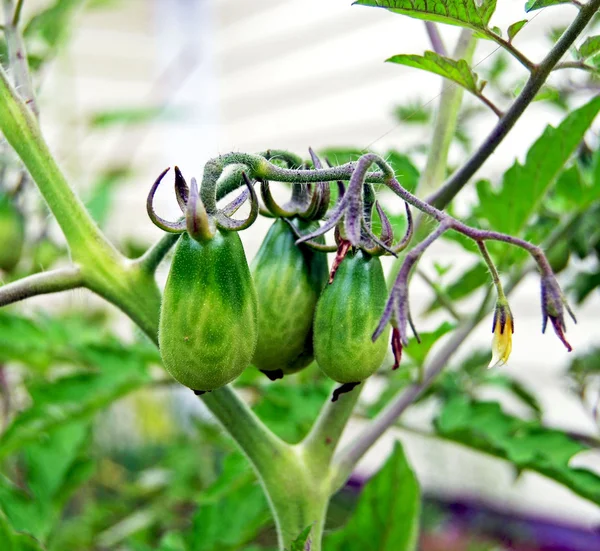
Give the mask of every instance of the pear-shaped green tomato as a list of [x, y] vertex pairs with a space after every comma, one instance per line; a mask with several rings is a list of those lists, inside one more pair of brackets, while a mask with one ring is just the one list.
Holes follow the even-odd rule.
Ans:
[[386, 284], [380, 260], [359, 250], [355, 253], [350, 252], [342, 262], [335, 275], [333, 282], [324, 289], [317, 305], [314, 326], [314, 348], [316, 361], [324, 373], [332, 379], [341, 383], [358, 383], [372, 375], [381, 365], [385, 357], [388, 344], [389, 328], [373, 343], [371, 337], [383, 313], [387, 297]]
[[179, 240], [166, 285], [161, 307], [159, 329], [159, 346], [165, 368], [180, 383], [196, 391], [209, 391], [223, 386], [236, 379], [250, 363], [256, 346], [257, 336], [257, 303], [256, 294], [241, 241], [237, 233], [217, 231], [213, 239], [200, 243], [184, 233]]
[[[259, 369], [265, 372], [275, 372], [279, 370], [285, 374], [292, 373], [305, 367], [312, 362], [312, 327], [317, 300], [327, 280], [328, 274], [327, 259], [324, 253], [316, 252], [303, 245], [295, 245], [297, 237], [285, 221], [278, 219], [273, 224], [267, 234], [252, 264], [252, 274], [258, 297], [259, 325], [257, 348], [252, 363]], [[301, 233], [309, 233], [318, 227], [316, 222], [307, 222], [300, 219], [294, 219], [293, 223]]]
[[9, 196], [0, 191], [0, 270], [9, 272], [13, 270], [20, 259], [24, 242], [25, 232], [25, 225], [22, 213], [19, 210], [14, 204]]

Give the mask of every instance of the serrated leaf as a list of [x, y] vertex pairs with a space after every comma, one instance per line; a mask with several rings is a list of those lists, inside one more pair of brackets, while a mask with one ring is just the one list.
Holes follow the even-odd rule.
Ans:
[[396, 13], [424, 20], [471, 28], [476, 31], [485, 29], [495, 6], [495, 2], [485, 1], [480, 8], [474, 0], [430, 0], [426, 2], [422, 0], [357, 0], [355, 4], [360, 5], [383, 8]]
[[519, 21], [518, 21], [512, 24], [508, 27], [507, 33], [509, 38], [509, 43], [510, 41], [511, 43], [514, 38], [524, 26], [528, 23], [527, 19]]
[[290, 551], [310, 551], [311, 547], [310, 538], [310, 533], [312, 529], [312, 526], [307, 526], [301, 533], [294, 541], [291, 546]]
[[479, 10], [484, 24], [486, 26], [488, 25], [490, 20], [496, 9], [496, 0], [482, 0]]
[[525, 11], [528, 12], [536, 10], [555, 5], [563, 4], [572, 2], [571, 0], [527, 0], [525, 7]]
[[528, 151], [524, 165], [517, 162], [505, 173], [500, 189], [496, 191], [489, 185], [478, 183], [477, 188], [480, 204], [474, 209], [474, 213], [480, 220], [487, 220], [489, 227], [497, 231], [514, 235], [522, 235], [531, 217], [537, 210], [564, 165], [575, 151], [580, 142], [600, 110], [600, 97], [596, 97], [585, 105], [569, 114], [556, 129], [549, 125]]
[[600, 52], [600, 35], [596, 35], [588, 37], [578, 49], [579, 55], [584, 59], [592, 56]]
[[436, 74], [453, 81], [477, 96], [481, 88], [478, 77], [472, 70], [466, 61], [461, 59], [456, 61], [450, 58], [445, 57], [431, 51], [426, 51], [424, 56], [404, 54], [396, 55], [385, 61], [417, 68]]
[[324, 548], [329, 551], [362, 551], [375, 548], [379, 551], [414, 551], [417, 545], [419, 529], [420, 503], [420, 489], [416, 478], [407, 460], [401, 445], [397, 442], [392, 453], [381, 470], [367, 483], [362, 491], [355, 511], [343, 529], [326, 536]]
[[463, 395], [452, 398], [443, 407], [434, 424], [439, 436], [509, 461], [519, 470], [530, 470], [548, 477], [569, 488], [577, 494], [595, 503], [600, 505], [600, 476], [586, 469], [569, 467], [569, 463], [574, 456], [591, 448], [571, 438], [563, 432], [541, 426], [538, 421], [526, 421], [514, 416], [505, 414], [497, 402], [476, 402]]
[[0, 343], [2, 347], [0, 359], [6, 361], [31, 361], [32, 357], [44, 364], [60, 363], [80, 367], [80, 371], [48, 381], [44, 379], [27, 384], [33, 403], [17, 415], [0, 437], [0, 458], [24, 446], [50, 436], [63, 426], [77, 420], [88, 419], [95, 413], [115, 400], [150, 381], [147, 365], [160, 362], [158, 354], [150, 344], [124, 346], [110, 335], [101, 333], [97, 324], [89, 321], [87, 326], [82, 318], [27, 318], [6, 312], [0, 312]]
[[443, 336], [454, 329], [455, 325], [448, 322], [443, 322], [436, 330], [432, 332], [419, 333], [421, 343], [416, 342], [416, 338], [411, 339], [408, 345], [404, 348], [403, 352], [410, 356], [417, 366], [423, 366], [429, 352], [435, 343]]

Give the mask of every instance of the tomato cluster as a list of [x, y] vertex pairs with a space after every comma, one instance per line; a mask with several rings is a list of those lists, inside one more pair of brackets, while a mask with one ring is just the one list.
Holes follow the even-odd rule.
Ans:
[[[380, 240], [367, 231], [357, 247], [345, 239], [343, 226], [336, 227], [336, 246], [326, 246], [318, 220], [328, 211], [330, 196], [328, 183], [297, 187], [289, 203], [280, 208], [272, 198], [267, 181], [261, 183], [261, 193], [266, 209], [263, 214], [275, 218], [250, 268], [237, 232], [243, 226], [229, 217], [247, 197], [254, 204], [250, 218], [255, 218], [258, 206], [252, 183], [242, 174], [248, 189], [234, 202], [236, 208], [216, 209], [216, 189], [198, 191], [194, 179], [190, 189], [177, 168], [174, 187], [184, 216], [177, 224], [163, 221], [153, 212], [152, 199], [164, 172], [152, 188], [148, 203], [151, 219], [163, 229], [181, 233], [165, 288], [160, 317], [159, 344], [165, 368], [176, 380], [200, 394], [226, 385], [239, 376], [246, 367], [253, 366], [273, 380], [298, 371], [315, 361], [325, 374], [343, 385], [334, 394], [334, 400], [373, 374], [383, 363], [386, 353], [389, 328], [384, 332], [384, 338], [373, 341], [372, 333], [384, 311], [388, 292], [379, 256], [391, 247], [391, 230], [382, 210], [376, 205], [384, 229]], [[375, 200], [363, 207], [370, 225]], [[337, 254], [330, 272], [326, 252], [336, 250]], [[370, 184], [364, 196], [375, 198]], [[337, 204], [342, 203], [344, 189], [341, 185]]]

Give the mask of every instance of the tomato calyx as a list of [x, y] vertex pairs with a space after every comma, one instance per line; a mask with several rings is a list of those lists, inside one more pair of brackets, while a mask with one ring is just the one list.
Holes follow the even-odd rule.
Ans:
[[[170, 233], [182, 233], [186, 231], [191, 237], [200, 242], [212, 239], [218, 229], [229, 231], [240, 231], [250, 226], [257, 218], [259, 209], [257, 196], [253, 184], [244, 172], [242, 176], [247, 189], [242, 192], [238, 197], [222, 208], [216, 208], [216, 200], [209, 196], [214, 192], [214, 186], [206, 186], [211, 189], [199, 189], [195, 178], [192, 178], [189, 187], [178, 167], [175, 167], [175, 180], [174, 185], [176, 198], [183, 215], [177, 222], [170, 222], [160, 217], [154, 210], [154, 197], [161, 182], [170, 168], [165, 169], [158, 177], [152, 186], [147, 199], [147, 211], [150, 218], [156, 226]], [[248, 199], [250, 200], [250, 212], [246, 219], [238, 220], [231, 218]]]
[[284, 373], [282, 369], [278, 369], [274, 370], [258, 370], [266, 376], [269, 380], [274, 381], [281, 379], [283, 379], [284, 375]]

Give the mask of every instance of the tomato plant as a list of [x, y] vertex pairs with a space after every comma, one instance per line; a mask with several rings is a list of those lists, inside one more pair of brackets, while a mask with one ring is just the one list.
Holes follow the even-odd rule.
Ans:
[[[427, 141], [406, 152], [331, 147], [305, 157], [281, 149], [215, 154], [189, 183], [175, 167], [174, 192], [182, 217], [170, 221], [159, 216], [153, 199], [168, 170], [159, 174], [146, 199], [148, 217], [166, 233], [150, 247], [112, 243], [107, 234], [110, 190], [129, 175], [127, 169], [112, 169], [100, 178], [100, 196], [80, 200], [42, 136], [36, 92], [41, 70], [57, 50], [76, 3], [58, 0], [23, 22], [23, 1], [4, 0], [5, 15], [0, 46], [0, 127], [5, 141], [0, 159], [0, 306], [5, 307], [35, 296], [86, 288], [123, 312], [136, 329], [130, 342], [116, 336], [110, 316], [101, 308], [28, 315], [14, 307], [0, 310], [0, 386], [5, 426], [0, 436], [0, 541], [9, 549], [242, 550], [412, 550], [429, 545], [426, 518], [432, 498], [421, 495], [418, 478], [393, 428], [407, 409], [424, 402], [435, 412], [423, 432], [429, 437], [454, 442], [550, 479], [581, 498], [600, 506], [600, 476], [592, 469], [572, 465], [576, 454], [598, 448], [598, 435], [579, 435], [548, 423], [538, 393], [501, 368], [509, 362], [520, 323], [513, 291], [526, 276], [538, 278], [543, 333], [550, 326], [564, 352], [574, 349], [566, 333], [577, 308], [600, 289], [599, 247], [600, 149], [593, 130], [600, 108], [600, 36], [595, 34], [600, 0], [528, 0], [527, 13], [570, 3], [574, 14], [563, 29], [552, 33], [545, 56], [535, 59], [516, 47], [514, 38], [528, 32], [525, 18], [500, 29], [492, 25], [496, 0], [356, 1], [407, 18], [430, 37], [431, 52], [392, 55], [388, 62], [433, 73], [446, 79], [433, 116], [432, 105], [398, 106], [399, 120], [425, 126]], [[520, 119], [526, 120], [533, 100], [550, 102], [562, 111], [562, 122], [539, 135], [521, 162], [515, 161], [496, 182], [474, 178]], [[598, 381], [598, 350], [575, 352], [566, 371], [573, 393], [598, 429], [596, 406], [589, 401]], [[345, 503], [357, 464], [385, 433], [397, 441], [383, 468]], [[473, 64], [473, 55], [484, 39], [495, 43], [526, 76], [525, 83], [506, 82], [504, 61], [485, 69]], [[258, 216], [275, 219], [249, 267], [240, 233], [255, 231]], [[457, 354], [481, 322], [492, 324], [492, 351]], [[455, 266], [422, 267], [441, 241], [461, 251]], [[480, 109], [488, 109], [497, 119], [475, 145], [467, 132]], [[137, 434], [128, 431], [119, 398], [130, 397], [128, 411], [145, 407]], [[201, 401], [206, 411], [197, 420], [182, 422], [184, 397]], [[414, 278], [420, 278], [434, 298], [427, 306], [411, 300]], [[439, 31], [441, 24], [461, 27], [454, 52], [449, 53]], [[164, 290], [157, 283], [157, 269], [174, 249]], [[418, 334], [415, 321], [441, 316], [438, 328]], [[449, 146], [460, 143], [467, 157], [456, 166], [449, 159]], [[66, 239], [66, 247], [48, 230], [48, 208]], [[271, 186], [285, 185], [292, 198], [280, 206]], [[469, 187], [474, 200], [455, 209], [454, 198]], [[122, 432], [117, 444], [102, 443], [107, 428]], [[347, 424], [359, 418], [353, 436], [340, 445]], [[511, 400], [527, 413], [520, 416], [504, 405]], [[365, 400], [360, 392], [375, 380], [374, 391]], [[492, 386], [503, 398], [483, 397]], [[580, 80], [559, 80], [573, 70]], [[391, 266], [387, 279], [381, 261]]]

